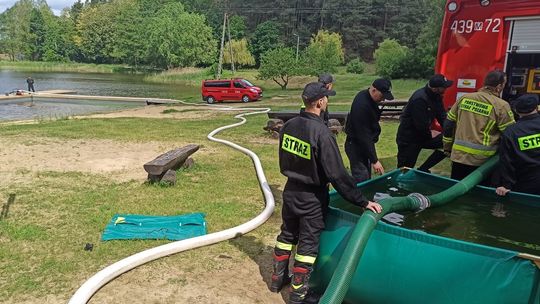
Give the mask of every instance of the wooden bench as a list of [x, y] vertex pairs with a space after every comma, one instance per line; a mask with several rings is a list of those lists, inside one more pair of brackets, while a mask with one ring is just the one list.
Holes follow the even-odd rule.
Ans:
[[199, 145], [192, 144], [172, 150], [160, 155], [153, 160], [143, 165], [143, 167], [148, 174], [148, 179], [151, 183], [158, 182], [166, 182], [172, 184], [176, 184], [176, 175], [175, 170], [179, 169], [183, 165], [187, 165], [191, 166], [193, 163], [193, 159], [187, 159], [201, 147]]

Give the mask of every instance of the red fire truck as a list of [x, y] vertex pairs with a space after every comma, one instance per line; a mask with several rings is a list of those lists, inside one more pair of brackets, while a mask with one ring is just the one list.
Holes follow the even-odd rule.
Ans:
[[476, 91], [482, 86], [484, 77], [488, 71], [495, 69], [504, 70], [508, 76], [508, 84], [503, 96], [507, 100], [511, 100], [522, 94], [529, 93], [540, 94], [540, 0], [449, 0], [446, 5], [445, 12], [436, 65], [436, 71], [455, 81], [455, 85], [448, 89], [445, 99], [445, 106], [449, 107], [464, 94]]

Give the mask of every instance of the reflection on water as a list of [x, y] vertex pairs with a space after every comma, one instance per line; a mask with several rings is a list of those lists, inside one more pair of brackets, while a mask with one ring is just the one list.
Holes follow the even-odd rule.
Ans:
[[136, 107], [144, 105], [142, 102], [128, 102], [108, 101], [86, 100], [75, 100], [67, 99], [63, 100], [43, 99], [39, 98], [29, 99], [16, 99], [9, 103], [0, 104], [0, 121], [37, 119], [58, 119], [76, 115], [92, 113], [107, 112]]
[[[498, 198], [495, 194], [480, 192], [472, 192], [448, 204], [434, 208], [429, 208], [420, 213], [403, 213], [405, 217], [402, 227], [415, 230], [420, 230], [433, 234], [490, 246], [536, 255], [540, 255], [540, 199], [536, 207]], [[412, 192], [417, 192], [427, 195], [435, 194], [446, 189], [424, 181], [420, 182], [400, 183], [391, 178], [362, 188], [367, 197], [372, 197], [377, 193], [386, 193], [394, 197], [407, 195]], [[331, 204], [341, 209], [351, 212], [357, 212], [357, 208], [341, 199]], [[393, 187], [397, 188], [397, 192], [389, 189]]]

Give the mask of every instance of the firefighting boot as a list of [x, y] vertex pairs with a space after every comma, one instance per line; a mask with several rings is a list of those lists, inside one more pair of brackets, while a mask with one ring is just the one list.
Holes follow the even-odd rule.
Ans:
[[273, 292], [278, 292], [286, 285], [290, 282], [289, 271], [289, 259], [290, 255], [283, 255], [277, 256], [274, 252], [273, 257], [274, 257], [272, 279], [270, 289]]
[[293, 276], [291, 284], [291, 291], [289, 299], [289, 304], [300, 304], [304, 303], [304, 301], [308, 292], [309, 288], [308, 284], [312, 268], [294, 267], [293, 270]]

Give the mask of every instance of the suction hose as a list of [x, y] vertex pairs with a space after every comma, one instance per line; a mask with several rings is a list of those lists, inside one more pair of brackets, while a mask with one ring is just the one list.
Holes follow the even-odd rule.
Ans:
[[[246, 154], [251, 158], [254, 164], [261, 189], [265, 199], [266, 205], [264, 209], [258, 216], [247, 222], [238, 226], [225, 230], [202, 236], [175, 242], [149, 249], [130, 256], [111, 265], [98, 272], [84, 283], [75, 293], [70, 300], [68, 304], [79, 304], [86, 303], [99, 289], [110, 281], [122, 274], [136, 267], [159, 258], [184, 251], [216, 243], [238, 237], [251, 231], [263, 224], [272, 215], [275, 205], [274, 198], [269, 185], [267, 181], [260, 161], [257, 155], [251, 151], [236, 144], [222, 139], [214, 138], [214, 135], [224, 130], [244, 124], [246, 120], [243, 116], [266, 113], [271, 109], [256, 108], [212, 107], [213, 109], [227, 111], [240, 111], [253, 110], [254, 112], [239, 114], [234, 117], [242, 120], [237, 123], [221, 127], [211, 132], [207, 137], [209, 140], [225, 144]], [[180, 101], [178, 101], [185, 104], [190, 104]]]
[[367, 210], [361, 216], [354, 229], [337, 267], [326, 290], [319, 303], [322, 304], [340, 304], [345, 297], [360, 259], [366, 246], [368, 240], [378, 221], [386, 214], [391, 212], [411, 210], [412, 211], [421, 211], [428, 207], [439, 206], [447, 203], [466, 193], [487, 177], [498, 162], [499, 156], [494, 156], [464, 179], [448, 189], [437, 194], [426, 197], [418, 193], [413, 193], [405, 197], [394, 197], [383, 199], [378, 203], [384, 208], [382, 212], [377, 214]]

